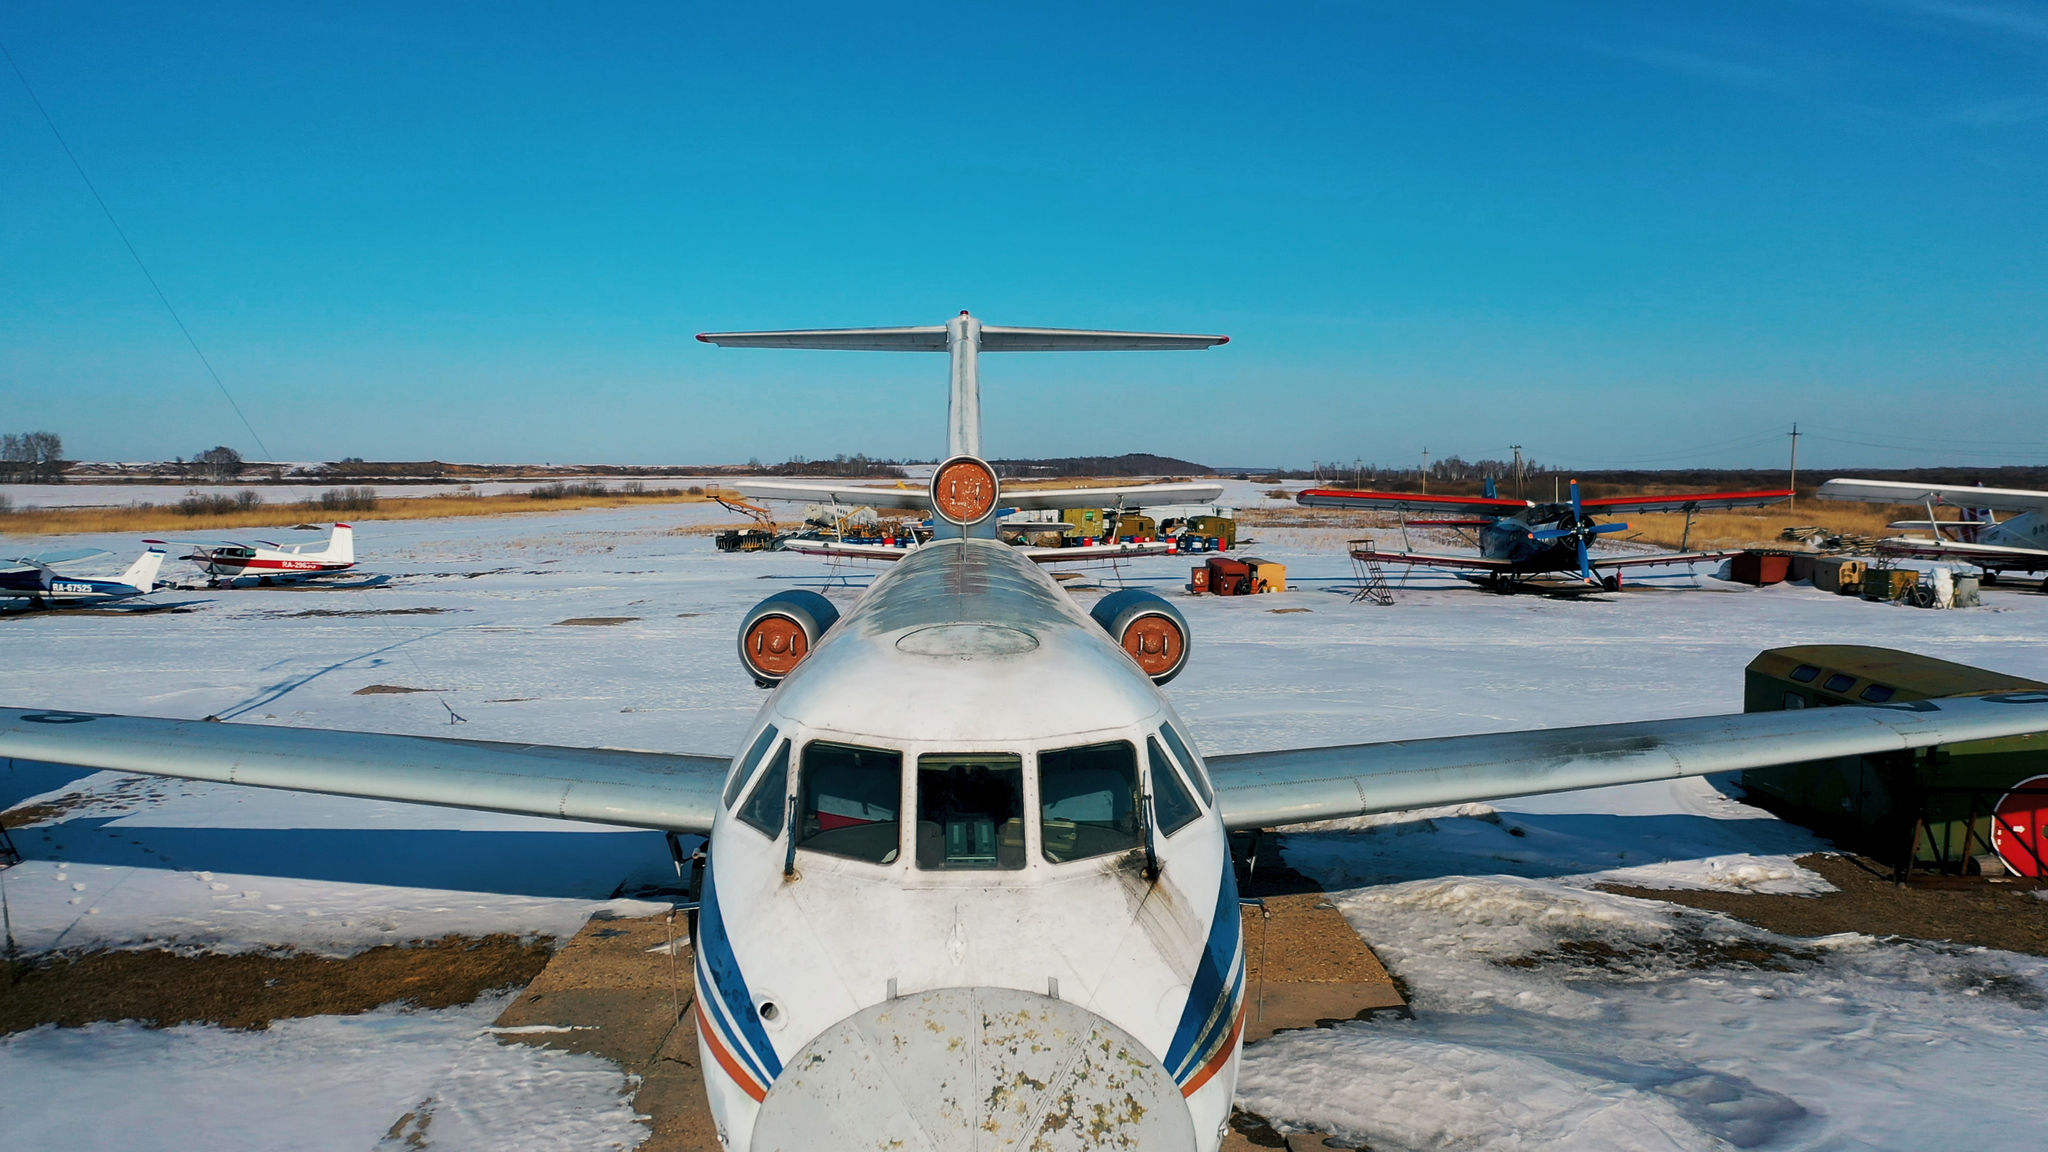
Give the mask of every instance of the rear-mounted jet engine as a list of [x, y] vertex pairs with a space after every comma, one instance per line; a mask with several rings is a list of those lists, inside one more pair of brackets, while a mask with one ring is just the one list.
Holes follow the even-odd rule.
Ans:
[[1187, 661], [1190, 631], [1184, 617], [1170, 602], [1152, 593], [1135, 589], [1126, 589], [1111, 594], [1096, 604], [1090, 615], [1156, 684], [1164, 684], [1175, 678]]
[[773, 688], [789, 675], [839, 619], [837, 609], [821, 594], [801, 589], [779, 592], [758, 603], [743, 618], [739, 632], [738, 647], [741, 663], [759, 688]]

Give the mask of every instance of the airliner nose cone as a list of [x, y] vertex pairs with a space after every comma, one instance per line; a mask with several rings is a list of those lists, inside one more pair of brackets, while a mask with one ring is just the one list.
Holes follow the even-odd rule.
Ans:
[[1067, 1002], [1004, 988], [951, 988], [910, 995], [870, 1007], [828, 1028], [786, 1064], [761, 1106], [752, 1137], [754, 1152], [809, 1152], [829, 1148], [892, 1148], [910, 1152], [992, 1152], [1011, 1149], [1044, 1152], [1090, 1149], [1190, 1150], [1196, 1145], [1191, 1117], [1175, 1081], [1145, 1047], [1112, 1023]]

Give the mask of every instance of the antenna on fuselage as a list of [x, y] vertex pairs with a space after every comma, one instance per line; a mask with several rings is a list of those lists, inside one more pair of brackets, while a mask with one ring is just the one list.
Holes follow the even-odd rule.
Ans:
[[948, 456], [982, 458], [978, 357], [983, 352], [1150, 350], [1197, 350], [1228, 343], [1229, 336], [988, 326], [964, 310], [943, 325], [908, 327], [701, 333], [697, 340], [719, 346], [914, 352], [947, 352], [952, 362], [948, 428]]

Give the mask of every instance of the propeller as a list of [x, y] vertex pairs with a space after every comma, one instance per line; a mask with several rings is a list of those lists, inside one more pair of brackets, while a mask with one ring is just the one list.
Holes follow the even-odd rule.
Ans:
[[1530, 534], [1534, 540], [1574, 539], [1582, 578], [1589, 583], [1597, 583], [1590, 564], [1589, 543], [1594, 536], [1629, 530], [1627, 523], [1595, 524], [1585, 511], [1581, 499], [1578, 481], [1574, 478], [1570, 484], [1572, 513], [1560, 522], [1559, 528], [1539, 530]]

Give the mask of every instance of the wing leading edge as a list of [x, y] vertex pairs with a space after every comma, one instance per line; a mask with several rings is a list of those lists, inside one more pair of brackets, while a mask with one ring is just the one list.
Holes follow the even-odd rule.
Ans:
[[0, 709], [0, 756], [120, 771], [708, 835], [730, 758], [566, 747], [39, 710]]
[[2027, 691], [1886, 705], [1739, 714], [1207, 757], [1225, 823], [1233, 829], [1250, 829], [1402, 810], [1614, 785], [2048, 732], [2048, 692]]

